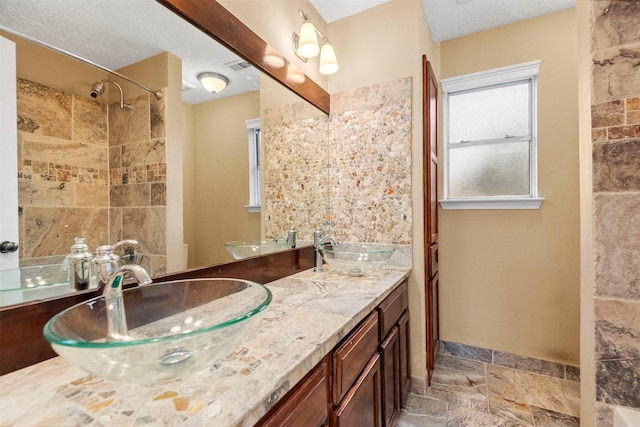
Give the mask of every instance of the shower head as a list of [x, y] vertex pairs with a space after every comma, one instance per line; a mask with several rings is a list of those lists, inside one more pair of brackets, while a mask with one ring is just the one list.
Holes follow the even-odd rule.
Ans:
[[96, 98], [103, 93], [104, 89], [104, 82], [106, 81], [102, 80], [104, 81], [97, 82], [93, 84], [91, 90], [92, 88], [91, 93], [90, 92], [91, 97]]
[[123, 109], [129, 110], [133, 107], [129, 104], [124, 103], [124, 97], [122, 88], [117, 82], [110, 80], [102, 80], [102, 81], [94, 83], [92, 86], [90, 95], [92, 98], [96, 98], [104, 92], [104, 87], [105, 83], [110, 83], [114, 85], [119, 89], [120, 95], [120, 108]]

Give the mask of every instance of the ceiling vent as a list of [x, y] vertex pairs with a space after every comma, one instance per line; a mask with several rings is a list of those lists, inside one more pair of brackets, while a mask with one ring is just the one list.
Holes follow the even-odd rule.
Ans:
[[185, 92], [195, 88], [196, 86], [188, 81], [182, 80], [182, 92]]
[[251, 67], [250, 63], [244, 60], [240, 59], [240, 60], [229, 62], [224, 65], [228, 67], [235, 71], [242, 71]]

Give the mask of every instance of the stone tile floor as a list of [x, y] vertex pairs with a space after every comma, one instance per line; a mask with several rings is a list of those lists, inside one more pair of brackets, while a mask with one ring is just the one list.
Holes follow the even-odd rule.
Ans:
[[438, 354], [431, 385], [425, 395], [410, 394], [394, 425], [396, 427], [487, 426], [542, 426], [546, 427], [565, 426], [579, 426], [579, 413], [580, 391], [579, 382], [561, 379], [520, 370], [442, 354]]

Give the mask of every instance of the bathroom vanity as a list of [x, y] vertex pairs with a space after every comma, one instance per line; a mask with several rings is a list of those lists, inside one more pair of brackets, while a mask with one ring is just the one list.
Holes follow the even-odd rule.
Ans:
[[273, 292], [273, 301], [267, 309], [258, 330], [223, 360], [187, 379], [145, 386], [112, 382], [91, 376], [57, 357], [0, 377], [0, 388], [7, 391], [0, 402], [0, 425], [164, 425], [266, 426], [301, 425], [353, 425], [352, 419], [366, 420], [367, 425], [390, 425], [401, 405], [403, 391], [408, 391], [409, 382], [408, 359], [408, 302], [407, 281], [410, 271], [409, 267], [387, 266], [365, 277], [350, 277], [338, 274], [325, 266], [325, 272], [315, 272], [310, 268], [265, 284]]

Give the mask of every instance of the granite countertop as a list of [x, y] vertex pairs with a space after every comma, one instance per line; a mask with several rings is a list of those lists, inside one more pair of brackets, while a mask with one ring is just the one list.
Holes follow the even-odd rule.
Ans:
[[325, 272], [319, 273], [308, 270], [266, 284], [273, 294], [273, 301], [265, 311], [258, 329], [234, 352], [212, 366], [186, 379], [148, 386], [118, 383], [95, 377], [57, 357], [0, 377], [0, 425], [5, 426], [227, 426], [252, 426], [351, 330], [409, 275], [410, 268], [387, 266], [365, 277], [348, 277], [332, 271], [325, 265]]

